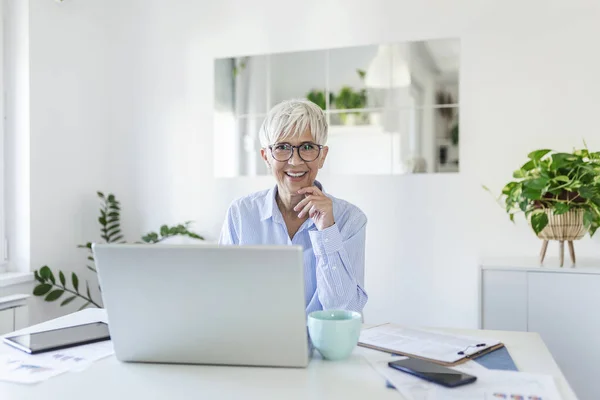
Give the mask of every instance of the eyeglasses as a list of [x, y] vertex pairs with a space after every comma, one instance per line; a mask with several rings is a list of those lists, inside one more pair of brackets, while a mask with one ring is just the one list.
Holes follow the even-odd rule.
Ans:
[[278, 143], [268, 146], [274, 159], [281, 162], [287, 161], [293, 157], [294, 149], [298, 149], [298, 154], [301, 159], [306, 162], [310, 162], [315, 160], [319, 157], [321, 150], [324, 146], [309, 142], [305, 142], [297, 146], [294, 146], [288, 143]]

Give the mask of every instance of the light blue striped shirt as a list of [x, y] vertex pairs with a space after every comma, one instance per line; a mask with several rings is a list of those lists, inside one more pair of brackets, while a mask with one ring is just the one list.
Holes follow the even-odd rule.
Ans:
[[[221, 244], [246, 245], [300, 245], [304, 250], [305, 301], [307, 314], [315, 310], [330, 309], [343, 309], [361, 312], [368, 298], [364, 288], [365, 238], [367, 218], [359, 208], [345, 201], [323, 193], [332, 199], [335, 224], [319, 232], [310, 217], [303, 223], [294, 237], [290, 239], [283, 217], [276, 203], [277, 186], [271, 189], [251, 194], [234, 201], [228, 209], [219, 242]], [[320, 183], [315, 181], [316, 186], [322, 190]]]

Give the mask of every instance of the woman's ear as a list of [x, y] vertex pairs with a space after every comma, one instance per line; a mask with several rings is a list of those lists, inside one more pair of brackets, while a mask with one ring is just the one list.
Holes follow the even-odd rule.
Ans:
[[260, 154], [261, 152], [261, 157], [264, 161], [267, 167], [268, 168], [270, 169], [271, 167], [266, 150], [267, 149], [262, 148], [261, 149]]
[[328, 153], [328, 146], [324, 146], [322, 150], [322, 154], [320, 158], [319, 164], [319, 168], [320, 170], [323, 166]]

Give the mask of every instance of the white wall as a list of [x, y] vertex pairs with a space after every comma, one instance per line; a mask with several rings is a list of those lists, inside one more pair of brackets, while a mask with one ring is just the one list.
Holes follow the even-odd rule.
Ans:
[[[107, 23], [102, 14], [109, 15], [109, 10], [99, 5], [88, 4], [81, 8], [75, 3], [67, 10], [56, 2], [8, 0], [10, 15], [8, 21], [10, 35], [7, 56], [8, 73], [7, 86], [7, 204], [10, 269], [18, 271], [34, 270], [46, 264], [56, 270], [77, 271], [81, 281], [94, 277], [85, 269], [86, 251], [76, 249], [77, 244], [98, 238], [96, 223], [98, 203], [95, 197], [96, 190], [109, 190], [107, 183], [111, 172], [108, 146], [111, 141], [109, 79], [106, 54], [110, 37], [106, 35]], [[55, 304], [45, 303], [39, 299], [32, 299], [31, 322], [36, 322], [76, 310], [82, 304], [75, 302], [62, 310]], [[27, 289], [32, 285], [21, 285], [4, 292]], [[97, 293], [95, 282], [91, 287], [93, 293]]]
[[[367, 322], [393, 321], [408, 324], [476, 327], [478, 320], [477, 291], [477, 258], [486, 255], [537, 255], [540, 243], [523, 223], [514, 226], [479, 185], [486, 184], [498, 190], [531, 149], [542, 147], [570, 150], [585, 138], [591, 147], [600, 149], [600, 136], [596, 132], [596, 94], [600, 88], [600, 57], [594, 50], [600, 31], [598, 6], [586, 1], [448, 1], [439, 0], [373, 1], [305, 1], [291, 13], [287, 2], [262, 0], [247, 4], [230, 0], [205, 4], [195, 1], [120, 0], [55, 2], [31, 0], [31, 224], [32, 266], [48, 263], [82, 271], [84, 257], [72, 246], [95, 235], [95, 189], [113, 190], [122, 199], [129, 232], [154, 229], [161, 223], [195, 219], [201, 232], [216, 238], [227, 205], [234, 197], [272, 185], [268, 177], [216, 180], [212, 176], [213, 156], [212, 147], [213, 58], [235, 55], [280, 52], [446, 37], [461, 38], [461, 175], [377, 176], [331, 178], [323, 182], [329, 192], [358, 204], [369, 216], [366, 283], [370, 298], [366, 311]], [[599, 240], [585, 240], [576, 245], [580, 256], [599, 255]]]

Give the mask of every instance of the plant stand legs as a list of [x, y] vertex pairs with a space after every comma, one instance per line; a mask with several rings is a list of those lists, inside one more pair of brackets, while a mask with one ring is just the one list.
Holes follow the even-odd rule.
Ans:
[[540, 252], [540, 265], [543, 265], [543, 263], [546, 253], [549, 241], [547, 240], [543, 240], [542, 248]]
[[[549, 242], [549, 240], [543, 240], [542, 247], [540, 253], [539, 259], [540, 265], [543, 265]], [[573, 241], [569, 240], [567, 242], [569, 249], [569, 253], [572, 265], [573, 268], [576, 263], [576, 258], [575, 254]], [[559, 243], [559, 255], [560, 267], [563, 267], [564, 263], [564, 247], [565, 241], [561, 240]]]
[[560, 267], [562, 268], [564, 264], [564, 242], [565, 241], [561, 240], [559, 242], [559, 253]]
[[572, 262], [572, 266], [574, 267], [576, 263], [576, 259], [575, 254], [573, 241], [568, 241], [568, 244], [570, 256]]

